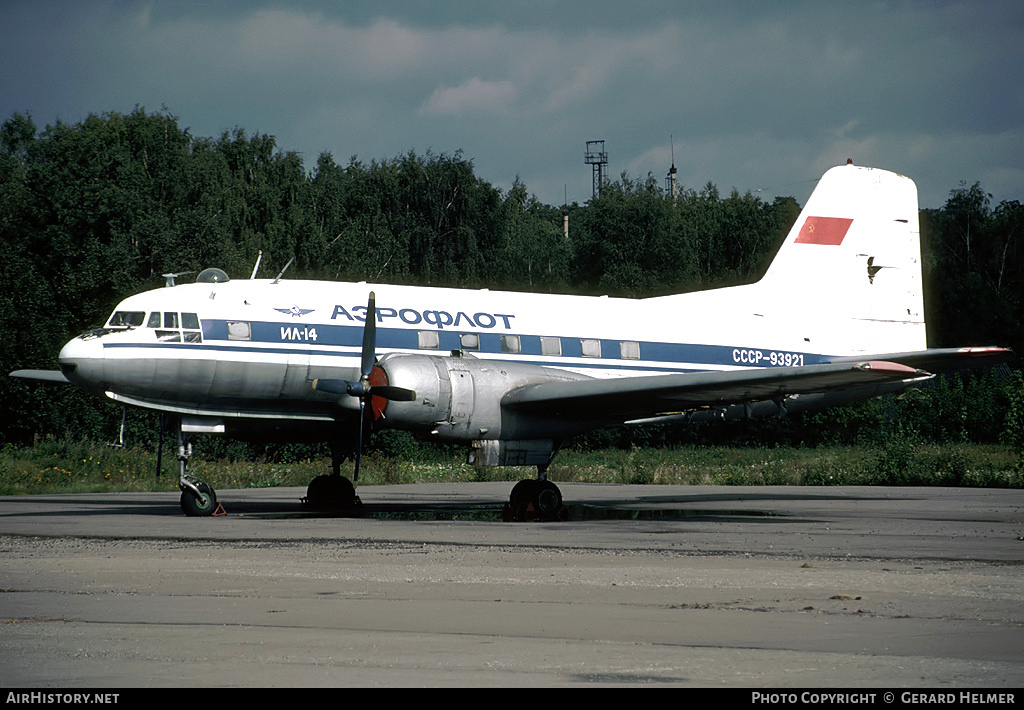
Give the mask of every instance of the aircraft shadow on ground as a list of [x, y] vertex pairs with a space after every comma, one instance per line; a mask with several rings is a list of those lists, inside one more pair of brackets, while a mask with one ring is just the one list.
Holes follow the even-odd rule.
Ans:
[[[257, 502], [229, 506], [228, 513], [254, 517], [351, 518], [365, 518], [381, 520], [443, 521], [452, 520], [501, 522], [504, 502], [469, 498], [464, 501], [452, 501], [441, 503], [434, 501], [412, 501], [362, 504], [353, 508], [337, 509], [313, 509], [300, 504]], [[568, 513], [567, 522], [614, 520], [710, 520], [740, 522], [794, 522], [794, 518], [786, 514], [753, 508], [707, 508], [692, 505], [718, 498], [716, 497], [687, 496], [684, 500], [670, 495], [638, 498], [609, 498], [578, 503], [570, 502], [565, 503]], [[735, 496], [720, 500], [739, 500]], [[776, 499], [766, 495], [763, 499]]]
[[[584, 502], [566, 502], [569, 522], [613, 520], [671, 520], [735, 522], [814, 522], [809, 519], [759, 507], [757, 502], [853, 500], [870, 500], [872, 496], [855, 496], [825, 493], [737, 492], [716, 492], [687, 495], [677, 494], [592, 498]], [[452, 520], [501, 522], [504, 501], [471, 495], [459, 500], [440, 502], [436, 500], [373, 502], [346, 508], [312, 508], [300, 499], [254, 499], [232, 500], [229, 491], [221, 499], [225, 515], [258, 518], [364, 518], [381, 520], [442, 521]], [[129, 515], [134, 516], [181, 517], [182, 513], [178, 505], [170, 500], [165, 503], [148, 498], [127, 499], [105, 495], [76, 494], [59, 497], [61, 506], [6, 514], [28, 517], [87, 517]], [[7, 499], [9, 503], [35, 504], [40, 500], [32, 496]], [[713, 502], [728, 503], [742, 502], [751, 504], [743, 507], [704, 507]]]

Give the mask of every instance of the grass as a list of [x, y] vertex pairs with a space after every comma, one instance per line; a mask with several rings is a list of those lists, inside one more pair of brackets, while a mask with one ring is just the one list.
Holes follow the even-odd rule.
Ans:
[[[876, 446], [799, 448], [783, 447], [688, 447], [561, 452], [547, 474], [551, 480], [562, 482], [704, 485], [926, 485], [1024, 488], [1024, 469], [1018, 456], [1008, 447], [976, 444], [916, 445], [899, 438]], [[115, 448], [91, 442], [49, 439], [25, 449], [6, 445], [0, 452], [0, 495], [18, 494], [177, 490], [177, 462], [172, 451], [165, 450], [162, 477], [156, 479], [156, 453], [135, 448]], [[535, 476], [534, 467], [474, 468], [458, 458], [423, 460], [373, 453], [363, 457], [360, 479], [362, 485], [384, 485], [406, 483], [477, 481], [514, 481]], [[329, 459], [311, 459], [286, 462], [207, 460], [196, 454], [190, 462], [194, 477], [218, 489], [307, 485], [316, 476], [330, 471]]]
[[1016, 455], [1004, 446], [955, 444], [911, 446], [910, 454], [895, 460], [887, 446], [795, 448], [689, 447], [568, 454], [557, 460], [548, 474], [553, 480], [652, 484], [709, 485], [928, 485], [997, 487], [1024, 487], [1024, 479]]

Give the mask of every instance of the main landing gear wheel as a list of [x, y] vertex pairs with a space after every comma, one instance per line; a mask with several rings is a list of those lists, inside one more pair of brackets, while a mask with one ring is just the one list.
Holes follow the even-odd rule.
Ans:
[[361, 504], [360, 499], [356, 496], [354, 485], [348, 478], [338, 475], [331, 474], [318, 476], [308, 485], [306, 497], [301, 501], [306, 505], [317, 510], [326, 510], [352, 508]]
[[181, 508], [186, 515], [192, 517], [203, 517], [213, 515], [218, 508], [215, 490], [205, 482], [199, 482], [194, 484], [200, 495], [196, 496], [195, 492], [187, 488], [182, 489], [180, 501]]
[[546, 480], [526, 479], [518, 482], [511, 492], [509, 502], [505, 504], [502, 519], [507, 522], [517, 522], [538, 521], [549, 522], [568, 519], [568, 511], [563, 505], [561, 492], [555, 484]]

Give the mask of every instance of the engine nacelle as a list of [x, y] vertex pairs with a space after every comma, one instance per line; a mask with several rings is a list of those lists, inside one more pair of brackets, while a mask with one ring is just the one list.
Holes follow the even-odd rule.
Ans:
[[[386, 373], [388, 384], [416, 391], [416, 400], [411, 402], [388, 401], [382, 416], [384, 426], [429, 434], [439, 440], [466, 443], [479, 440], [493, 440], [512, 436], [530, 438], [537, 435], [518, 418], [502, 410], [501, 403], [504, 393], [521, 386], [540, 382], [591, 379], [585, 376], [538, 366], [478, 359], [470, 356], [435, 357], [418, 355], [390, 354], [381, 357], [378, 366]], [[541, 432], [541, 438], [547, 438], [549, 432]]]

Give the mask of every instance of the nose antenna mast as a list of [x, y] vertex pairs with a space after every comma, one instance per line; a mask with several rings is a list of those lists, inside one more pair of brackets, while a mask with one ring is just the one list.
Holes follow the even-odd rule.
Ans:
[[262, 257], [262, 250], [259, 250], [257, 259], [254, 268], [250, 277], [250, 281], [251, 280], [255, 279]]
[[278, 283], [281, 278], [285, 272], [290, 266], [295, 259], [294, 255], [287, 263], [281, 271], [273, 281], [274, 284]]

